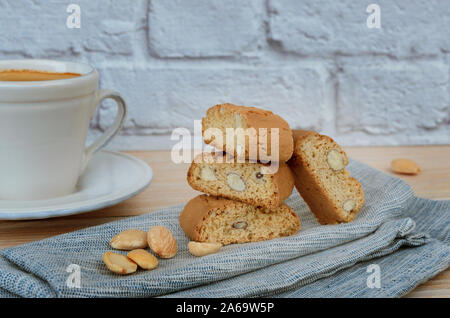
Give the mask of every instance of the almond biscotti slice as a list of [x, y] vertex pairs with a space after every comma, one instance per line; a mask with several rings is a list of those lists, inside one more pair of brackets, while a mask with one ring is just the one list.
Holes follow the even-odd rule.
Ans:
[[[293, 141], [292, 132], [287, 122], [279, 116], [274, 114], [270, 111], [260, 109], [253, 107], [238, 106], [227, 103], [216, 105], [207, 110], [207, 114], [202, 120], [202, 132], [205, 143], [210, 144], [219, 150], [231, 153], [236, 157], [242, 157], [253, 160], [257, 160], [286, 162], [292, 156], [293, 148]], [[227, 150], [227, 133], [226, 128], [238, 129], [236, 128], [243, 128], [241, 133], [244, 139], [239, 139], [235, 136], [240, 132], [233, 129], [234, 135], [229, 135], [228, 139], [234, 144], [229, 145], [234, 151]], [[272, 141], [272, 128], [278, 128], [278, 138], [275, 138], [277, 133], [273, 132], [273, 144]], [[215, 129], [221, 132], [220, 139], [215, 133]]]
[[193, 189], [209, 194], [239, 201], [253, 205], [268, 208], [274, 208], [280, 205], [292, 193], [294, 186], [294, 178], [292, 173], [286, 163], [279, 163], [277, 171], [271, 170], [275, 166], [254, 162], [250, 162], [238, 163], [235, 158], [222, 153], [213, 155], [209, 153], [203, 153], [196, 157], [189, 169], [187, 175], [187, 180]]
[[327, 136], [310, 131], [298, 130], [293, 131], [295, 145], [293, 157], [289, 160], [288, 164], [294, 174], [296, 188], [321, 224], [333, 224], [352, 221], [363, 205], [365, 200], [363, 190], [361, 184], [355, 179], [351, 177], [349, 171], [345, 169], [349, 161], [346, 154], [343, 150], [334, 140]]
[[262, 208], [247, 204], [218, 197], [203, 195], [199, 195], [188, 202], [181, 213], [179, 219], [181, 228], [192, 241], [203, 242], [216, 242], [225, 245], [235, 243], [241, 243], [267, 240], [279, 237], [293, 235], [300, 229], [300, 221], [296, 213], [287, 205], [283, 204], [276, 208], [271, 210]]

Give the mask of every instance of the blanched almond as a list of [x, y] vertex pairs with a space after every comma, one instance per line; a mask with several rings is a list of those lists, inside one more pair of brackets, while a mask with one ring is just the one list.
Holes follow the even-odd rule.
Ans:
[[198, 242], [196, 242], [192, 241], [188, 243], [188, 248], [191, 254], [199, 257], [218, 252], [222, 246], [222, 244], [218, 243]]
[[217, 178], [215, 174], [211, 168], [205, 166], [201, 168], [200, 177], [202, 180], [207, 181], [213, 181], [217, 180]]
[[133, 261], [140, 267], [144, 269], [149, 270], [156, 268], [158, 265], [158, 260], [155, 256], [143, 249], [137, 249], [129, 252], [128, 251], [127, 257], [131, 259]]
[[131, 230], [126, 230], [119, 233], [112, 238], [110, 242], [111, 247], [115, 249], [122, 250], [131, 250], [141, 248], [147, 248], [147, 232], [137, 229], [129, 229]]
[[229, 187], [233, 190], [240, 192], [244, 191], [246, 188], [245, 182], [242, 180], [241, 176], [236, 173], [229, 173], [227, 176], [227, 183]]
[[419, 165], [415, 162], [411, 160], [407, 159], [396, 159], [391, 162], [391, 168], [394, 172], [402, 174], [410, 174], [414, 175], [420, 173], [421, 169]]
[[344, 155], [337, 149], [332, 149], [328, 152], [327, 157], [327, 161], [328, 165], [332, 170], [336, 171], [340, 171], [344, 169], [346, 165], [346, 161]]
[[343, 208], [346, 212], [350, 212], [355, 208], [356, 204], [356, 203], [354, 199], [347, 199], [343, 204]]
[[103, 256], [103, 261], [109, 270], [115, 273], [119, 274], [124, 275], [136, 272], [137, 268], [137, 264], [130, 260], [128, 257], [108, 251]]
[[150, 249], [160, 257], [163, 258], [170, 258], [176, 255], [178, 249], [176, 240], [173, 235], [169, 229], [163, 226], [153, 226], [149, 231], [147, 235], [147, 239]]

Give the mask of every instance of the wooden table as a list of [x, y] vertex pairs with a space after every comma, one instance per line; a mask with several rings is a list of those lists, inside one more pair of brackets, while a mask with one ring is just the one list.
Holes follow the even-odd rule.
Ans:
[[[93, 212], [71, 216], [42, 220], [18, 221], [0, 221], [0, 248], [9, 247], [100, 224], [131, 216], [143, 214], [164, 207], [185, 202], [199, 193], [190, 188], [186, 181], [186, 172], [189, 164], [174, 164], [170, 159], [170, 151], [144, 151], [129, 153], [147, 162], [153, 169], [155, 175], [151, 184], [144, 192], [129, 200], [112, 207]], [[398, 176], [411, 185], [417, 196], [435, 199], [450, 199], [450, 145], [448, 146], [401, 147], [350, 147], [346, 148], [348, 155], [373, 167], [390, 174], [389, 164], [392, 159], [401, 157], [413, 159], [422, 167], [422, 173], [417, 176]], [[418, 287], [406, 297], [450, 297], [450, 268]]]

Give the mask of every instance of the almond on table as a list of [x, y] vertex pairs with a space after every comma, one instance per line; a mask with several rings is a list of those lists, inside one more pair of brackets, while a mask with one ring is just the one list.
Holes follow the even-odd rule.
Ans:
[[415, 162], [409, 159], [408, 159], [398, 158], [400, 159], [396, 159], [391, 162], [391, 168], [393, 172], [401, 174], [408, 174], [415, 175], [421, 172], [421, 169], [419, 165]]
[[171, 258], [177, 254], [178, 248], [177, 243], [175, 238], [169, 229], [163, 226], [153, 226], [147, 234], [147, 239], [150, 249], [160, 257], [163, 258]]
[[147, 251], [143, 249], [137, 249], [129, 252], [128, 251], [127, 257], [134, 261], [137, 265], [143, 269], [150, 270], [156, 268], [158, 265], [158, 259], [153, 255]]
[[199, 257], [215, 253], [219, 251], [223, 244], [219, 243], [212, 243], [198, 242], [190, 241], [188, 244], [188, 248], [191, 254]]
[[147, 234], [145, 231], [137, 229], [129, 229], [131, 230], [126, 230], [119, 233], [112, 238], [110, 242], [111, 247], [115, 249], [122, 250], [130, 250], [142, 248], [147, 248]]
[[137, 264], [132, 261], [127, 257], [123, 255], [108, 251], [103, 256], [103, 261], [108, 269], [113, 272], [122, 275], [130, 274], [136, 272], [137, 268]]

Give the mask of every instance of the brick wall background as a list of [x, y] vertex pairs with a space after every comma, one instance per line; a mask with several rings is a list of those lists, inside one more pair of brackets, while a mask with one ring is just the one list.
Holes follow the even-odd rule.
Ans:
[[[348, 145], [450, 144], [450, 104], [449, 77], [450, 55], [450, 0], [375, 0], [365, 1], [303, 0], [121, 0], [94, 1], [86, 0], [52, 1], [36, 0], [2, 0], [0, 4], [0, 58], [46, 58], [89, 62], [100, 70], [102, 87], [114, 89], [122, 93], [128, 102], [130, 112], [125, 128], [111, 147], [121, 149], [154, 149], [171, 147], [170, 134], [174, 127], [194, 128], [193, 120], [201, 118], [207, 108], [217, 103], [228, 102], [261, 107], [272, 110], [285, 118], [293, 128], [311, 128], [332, 136], [339, 142]], [[91, 140], [108, 126], [114, 117], [114, 107], [109, 101], [101, 105], [92, 125]], [[366, 8], [371, 3], [378, 3], [381, 9], [381, 29], [368, 29]], [[67, 7], [71, 3], [81, 6], [81, 29], [66, 28]]]

